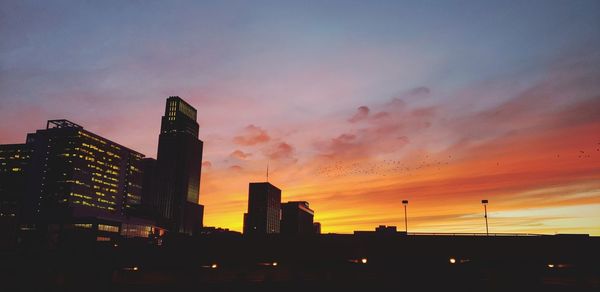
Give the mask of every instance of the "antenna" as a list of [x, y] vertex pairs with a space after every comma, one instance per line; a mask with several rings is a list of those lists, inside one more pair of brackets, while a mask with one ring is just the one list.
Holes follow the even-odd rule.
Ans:
[[266, 182], [270, 181], [269, 180], [269, 160], [267, 164], [266, 175]]

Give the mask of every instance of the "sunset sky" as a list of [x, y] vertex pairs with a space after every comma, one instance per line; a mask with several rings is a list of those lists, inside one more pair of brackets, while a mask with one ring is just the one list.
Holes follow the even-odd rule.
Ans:
[[283, 190], [282, 200], [308, 200], [324, 232], [350, 233], [355, 230], [371, 230], [382, 224], [404, 228], [402, 199], [409, 200], [409, 232], [486, 232], [481, 199], [489, 199], [490, 232], [563, 233], [587, 233], [600, 236], [600, 1], [287, 1], [14, 1], [0, 1], [0, 144], [23, 143], [27, 133], [45, 127], [45, 120], [66, 118], [97, 134], [155, 158], [159, 131], [166, 97], [178, 94], [197, 109], [204, 150], [200, 202], [205, 205], [205, 224], [241, 231], [243, 214], [247, 209], [248, 181], [264, 181], [268, 162], [270, 182]]

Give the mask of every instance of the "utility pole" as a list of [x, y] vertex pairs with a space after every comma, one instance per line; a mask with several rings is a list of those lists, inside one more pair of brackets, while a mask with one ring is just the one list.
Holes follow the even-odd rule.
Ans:
[[489, 236], [488, 222], [487, 209], [488, 200], [486, 199], [485, 199], [481, 201], [484, 207], [484, 215], [486, 226], [486, 235]]
[[402, 203], [404, 205], [405, 225], [405, 230], [408, 236], [407, 218], [407, 210], [408, 200], [403, 200]]

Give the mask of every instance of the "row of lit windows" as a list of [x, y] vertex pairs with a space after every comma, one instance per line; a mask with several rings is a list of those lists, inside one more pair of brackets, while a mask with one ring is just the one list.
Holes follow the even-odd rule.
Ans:
[[116, 203], [112, 201], [107, 200], [102, 198], [97, 198], [97, 202], [98, 200], [99, 202], [111, 205], [116, 205]]
[[95, 182], [110, 186], [115, 188], [118, 186], [115, 184], [104, 181], [103, 180], [92, 177], [92, 182]]
[[107, 142], [101, 139], [99, 139], [86, 133], [82, 131], [78, 131], [78, 135], [79, 133], [80, 135], [93, 140], [102, 144], [107, 144]]
[[118, 179], [113, 177], [110, 177], [106, 175], [100, 174], [102, 173], [93, 172], [92, 174], [96, 176], [100, 177], [116, 182], [118, 182]]
[[121, 156], [115, 153], [109, 151], [105, 152], [110, 156], [112, 157], [113, 156], [116, 158], [120, 159], [121, 157]]
[[98, 224], [98, 230], [101, 231], [111, 232], [118, 233], [119, 231], [119, 227], [117, 226], [102, 224]]
[[84, 195], [77, 193], [72, 192], [71, 191], [70, 196], [75, 197], [86, 199], [92, 199], [92, 197], [85, 195]]
[[106, 188], [108, 187], [101, 188], [101, 187], [97, 185], [93, 185], [93, 189], [96, 190], [101, 190], [106, 191], [112, 193], [117, 193], [117, 190], [114, 188]]
[[151, 226], [132, 224], [123, 224], [121, 232], [121, 236], [122, 235], [126, 237], [144, 237], [146, 238], [150, 236], [154, 232], [154, 228]]
[[104, 210], [114, 211], [116, 210], [114, 207], [110, 206], [107, 207], [102, 205], [98, 205], [92, 202], [84, 201], [86, 200], [82, 201], [77, 200], [72, 202], [75, 204], [78, 204], [89, 207], [92, 207]]
[[109, 169], [105, 169], [102, 167], [97, 166], [92, 164], [88, 164], [87, 167], [93, 169], [94, 169], [100, 172], [103, 172], [114, 175], [114, 176], [118, 176], [119, 174], [119, 172]]
[[89, 185], [82, 182], [78, 180], [65, 180], [67, 181], [63, 181], [67, 183], [72, 183], [77, 185], [81, 185], [89, 188], [90, 187]]
[[[110, 168], [115, 170], [119, 170], [119, 167], [116, 165], [110, 164], [99, 160], [95, 162], [99, 163], [98, 164], [109, 167]], [[113, 160], [108, 160], [111, 161]]]

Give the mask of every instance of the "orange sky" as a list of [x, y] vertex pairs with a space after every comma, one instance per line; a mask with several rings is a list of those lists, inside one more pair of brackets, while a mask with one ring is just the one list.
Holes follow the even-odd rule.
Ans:
[[88, 130], [151, 157], [156, 157], [160, 122], [167, 96], [179, 95], [198, 110], [199, 136], [204, 142], [200, 203], [205, 205], [205, 225], [242, 230], [249, 181], [264, 181], [266, 166], [270, 165], [270, 181], [283, 190], [283, 200], [308, 200], [325, 232], [372, 230], [379, 224], [403, 226], [402, 199], [409, 199], [409, 230], [427, 232], [485, 232], [480, 199], [489, 199], [490, 232], [571, 233], [600, 233], [600, 1], [468, 1], [459, 5], [450, 1], [355, 1], [254, 1], [143, 1], [79, 1], [78, 5], [53, 1], [14, 1], [0, 4], [0, 143], [23, 143], [27, 133], [44, 127], [48, 119], [69, 119]]
[[[315, 220], [321, 222], [323, 232], [349, 233], [355, 230], [371, 230], [379, 224], [394, 225], [404, 229], [402, 199], [409, 199], [409, 223], [411, 232], [485, 232], [481, 199], [489, 199], [490, 232], [565, 233], [587, 233], [600, 236], [600, 97], [566, 100], [562, 94], [587, 97], [590, 89], [598, 89], [590, 80], [583, 80], [577, 70], [570, 72], [560, 70], [549, 74], [539, 83], [494, 106], [453, 117], [448, 106], [412, 107], [398, 98], [382, 105], [360, 108], [346, 118], [334, 117], [320, 128], [311, 122], [294, 129], [286, 138], [291, 145], [311, 144], [317, 152], [307, 153], [296, 147], [281, 155], [277, 147], [281, 142], [270, 143], [270, 137], [266, 130], [255, 127], [242, 130], [240, 135], [248, 135], [242, 144], [240, 136], [232, 142], [248, 152], [236, 150], [227, 162], [235, 167], [223, 168], [212, 167], [204, 169], [201, 201], [206, 207], [205, 224], [240, 230], [247, 202], [247, 182], [264, 180], [266, 164], [270, 161], [270, 181], [283, 190], [282, 200], [308, 200], [316, 213]], [[321, 133], [333, 127], [340, 134], [328, 140], [309, 141], [313, 130]], [[211, 157], [211, 141], [207, 140], [207, 160]], [[254, 160], [257, 149], [262, 149], [265, 156]], [[338, 122], [349, 127], [339, 127]]]

